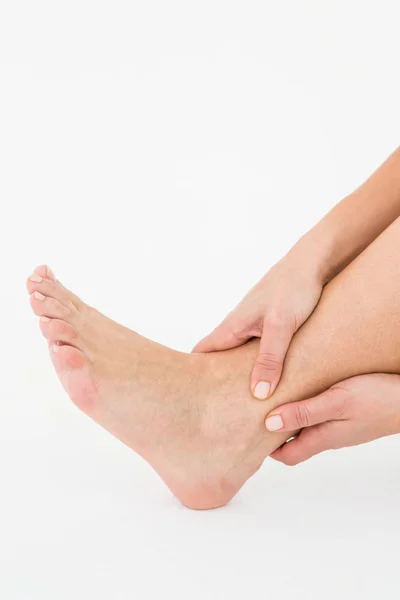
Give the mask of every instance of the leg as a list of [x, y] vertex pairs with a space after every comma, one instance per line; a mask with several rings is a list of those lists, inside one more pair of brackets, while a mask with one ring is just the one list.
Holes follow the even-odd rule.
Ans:
[[284, 397], [290, 400], [304, 398], [320, 392], [342, 379], [363, 373], [380, 372], [396, 373], [400, 371], [400, 217], [370, 246], [325, 288], [317, 308], [295, 337], [287, 357], [282, 383], [270, 403], [272, 407], [280, 405]]
[[362, 373], [378, 371], [397, 372], [400, 368], [400, 264], [398, 257], [400, 245], [400, 221], [399, 219], [325, 289], [320, 303], [311, 317], [296, 335], [289, 351], [281, 384], [268, 403], [257, 402], [249, 394], [248, 380], [257, 349], [257, 340], [230, 351], [205, 355], [187, 355], [170, 350], [152, 342], [117, 324], [91, 308], [49, 276], [45, 267], [39, 267], [27, 284], [35, 314], [46, 318], [41, 321], [42, 334], [49, 340], [52, 359], [61, 381], [73, 401], [92, 418], [148, 460], [182, 502], [194, 508], [209, 508], [225, 504], [260, 466], [265, 457], [285, 441], [284, 434], [266, 432], [263, 421], [265, 414], [275, 406], [317, 393], [343, 378]]

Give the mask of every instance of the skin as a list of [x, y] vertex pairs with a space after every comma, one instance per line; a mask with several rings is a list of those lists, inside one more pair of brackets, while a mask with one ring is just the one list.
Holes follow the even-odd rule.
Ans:
[[[309, 317], [319, 300], [323, 287], [339, 273], [392, 223], [400, 214], [400, 149], [397, 149], [367, 181], [335, 207], [331, 212], [294, 246], [287, 256], [274, 266], [215, 330], [197, 344], [194, 351], [209, 352], [231, 348], [244, 343], [252, 337], [261, 337], [260, 350], [254, 365], [250, 382], [251, 391], [256, 398], [262, 400], [274, 394], [282, 375], [284, 362], [293, 336]], [[364, 440], [359, 437], [359, 423], [353, 419], [346, 422], [346, 427], [336, 424], [334, 428], [327, 424], [333, 420], [330, 400], [333, 395], [330, 390], [316, 399], [294, 406], [282, 407], [270, 414], [265, 424], [270, 431], [287, 431], [310, 426], [305, 417], [318, 404], [319, 421], [308, 432], [304, 432], [294, 441], [275, 453], [273, 457], [288, 464], [300, 461], [331, 446], [340, 447], [352, 443], [349, 431], [354, 430], [354, 443], [362, 443], [374, 438], [366, 434]], [[343, 402], [359, 404], [360, 423], [368, 407], [382, 405], [374, 401], [378, 397], [387, 398], [388, 414], [391, 414], [391, 398], [400, 396], [399, 379], [374, 376], [363, 381], [344, 381], [334, 389], [334, 396]], [[388, 427], [379, 428], [379, 419], [375, 418], [371, 426], [376, 437], [384, 435]]]
[[[234, 349], [206, 354], [184, 354], [161, 346], [110, 320], [63, 286], [45, 266], [41, 266], [29, 277], [27, 284], [32, 310], [40, 319], [41, 332], [48, 341], [51, 359], [63, 386], [73, 402], [85, 413], [149, 462], [183, 504], [200, 510], [225, 505], [258, 469], [266, 457], [278, 449], [292, 435], [287, 432], [268, 432], [264, 424], [265, 404], [254, 399], [249, 390], [249, 376], [259, 350], [259, 341], [255, 340]], [[315, 311], [295, 335], [288, 351], [280, 385], [268, 402], [269, 410], [275, 410], [281, 405], [315, 396], [341, 380], [361, 374], [377, 372], [399, 373], [400, 357], [400, 265], [397, 259], [400, 241], [400, 220], [390, 227], [354, 261], [325, 287]]]
[[302, 430], [295, 439], [288, 442], [271, 454], [272, 458], [288, 465], [295, 465], [327, 450], [362, 444], [400, 432], [400, 379], [399, 375], [376, 374], [355, 377], [342, 381], [316, 397], [295, 403], [282, 406], [270, 415], [273, 430], [285, 431]]

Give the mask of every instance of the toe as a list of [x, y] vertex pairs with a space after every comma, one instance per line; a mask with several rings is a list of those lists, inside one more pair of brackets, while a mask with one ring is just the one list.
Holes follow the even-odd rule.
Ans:
[[38, 266], [34, 269], [33, 274], [43, 278], [46, 278], [51, 280], [56, 281], [56, 279], [54, 273], [48, 265], [44, 264]]
[[50, 345], [50, 350], [52, 361], [64, 388], [74, 403], [82, 410], [92, 414], [97, 402], [98, 392], [91, 373], [91, 364], [87, 357], [79, 349], [66, 345], [56, 345]]
[[50, 268], [46, 265], [45, 264], [37, 266], [34, 270], [33, 273], [43, 278], [49, 278], [53, 280], [54, 276]]
[[33, 274], [28, 279], [26, 283], [27, 288], [30, 295], [38, 292], [44, 296], [56, 299], [70, 309], [74, 308], [74, 305], [68, 292], [57, 282], [42, 278]]
[[66, 320], [72, 316], [71, 308], [66, 306], [56, 299], [51, 297], [47, 297], [39, 291], [35, 291], [30, 297], [30, 302], [33, 312], [38, 316], [44, 316], [50, 318], [56, 318]]
[[26, 281], [26, 286], [29, 294], [33, 293], [34, 289], [32, 288], [32, 284], [36, 283], [41, 283], [44, 281], [51, 281], [56, 282], [54, 275], [50, 268], [46, 265], [41, 265], [36, 267]]
[[35, 269], [33, 273], [29, 276], [26, 282], [26, 286], [29, 294], [31, 295], [37, 291], [46, 296], [54, 298], [66, 306], [71, 309], [75, 308], [81, 311], [86, 306], [78, 297], [62, 285], [59, 281], [54, 278], [54, 275], [50, 268], [45, 265], [41, 265]]
[[50, 342], [54, 343], [58, 341], [69, 344], [75, 345], [78, 340], [77, 332], [73, 326], [63, 320], [55, 319], [50, 319], [43, 315], [40, 320], [40, 328], [43, 335]]
[[80, 369], [84, 367], [86, 363], [90, 364], [88, 360], [82, 351], [71, 346], [65, 345], [54, 344], [50, 346], [50, 350], [52, 354], [52, 360], [57, 362], [57, 364], [65, 370], [71, 370]]

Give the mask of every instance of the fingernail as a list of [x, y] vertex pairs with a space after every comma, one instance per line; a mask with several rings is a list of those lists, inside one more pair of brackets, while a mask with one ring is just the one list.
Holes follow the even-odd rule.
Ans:
[[52, 271], [50, 267], [46, 266], [47, 270], [47, 274], [48, 278], [55, 279], [55, 275], [53, 271]]
[[45, 299], [45, 296], [39, 292], [37, 291], [35, 291], [34, 294], [35, 298], [42, 301]]
[[267, 382], [261, 381], [256, 384], [256, 385], [253, 393], [256, 399], [263, 400], [267, 399], [270, 391], [271, 385]]
[[50, 322], [50, 318], [46, 317], [47, 316], [42, 316], [41, 318], [40, 316], [40, 321], [45, 322]]
[[42, 282], [43, 278], [35, 273], [34, 273], [29, 277], [30, 281], [35, 282]]
[[266, 419], [265, 424], [267, 429], [272, 432], [277, 431], [283, 428], [283, 421], [280, 415], [275, 415]]

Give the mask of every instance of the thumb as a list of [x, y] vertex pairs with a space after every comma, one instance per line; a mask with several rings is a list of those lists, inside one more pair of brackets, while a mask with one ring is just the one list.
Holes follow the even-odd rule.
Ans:
[[241, 345], [249, 339], [251, 335], [246, 333], [246, 326], [242, 324], [243, 326], [239, 327], [234, 313], [232, 313], [211, 333], [196, 344], [192, 351], [203, 353], [227, 350]]
[[260, 400], [264, 400], [271, 396], [278, 384], [282, 374], [285, 357], [294, 333], [293, 326], [288, 322], [281, 322], [274, 317], [268, 316], [264, 320], [263, 329], [258, 356], [251, 377], [251, 389], [255, 398]]
[[294, 431], [299, 429], [311, 427], [328, 421], [337, 420], [345, 418], [345, 393], [339, 388], [330, 388], [325, 392], [313, 398], [280, 406], [279, 408], [273, 410], [267, 417], [265, 421], [266, 428], [270, 431]]

